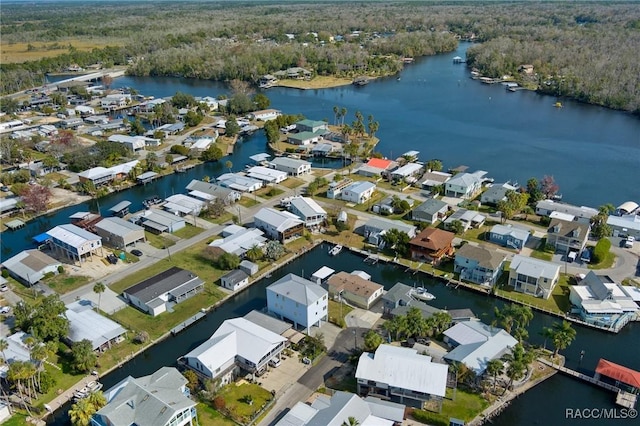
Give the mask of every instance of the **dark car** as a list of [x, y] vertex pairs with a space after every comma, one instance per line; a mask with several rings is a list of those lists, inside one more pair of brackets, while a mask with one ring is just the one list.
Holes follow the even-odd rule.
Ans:
[[117, 264], [118, 260], [118, 259], [115, 255], [111, 254], [110, 253], [107, 257], [107, 260], [112, 264]]
[[143, 255], [143, 254], [140, 250], [136, 249], [135, 249], [131, 251], [131, 255], [132, 254], [139, 257]]

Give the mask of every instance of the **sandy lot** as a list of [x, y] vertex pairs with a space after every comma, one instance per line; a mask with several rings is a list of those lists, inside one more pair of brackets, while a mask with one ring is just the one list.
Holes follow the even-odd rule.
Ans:
[[79, 195], [78, 193], [62, 189], [63, 188], [51, 188], [52, 196], [50, 201], [50, 205], [52, 209], [56, 209], [64, 207], [81, 203], [91, 199], [91, 197], [87, 195]]

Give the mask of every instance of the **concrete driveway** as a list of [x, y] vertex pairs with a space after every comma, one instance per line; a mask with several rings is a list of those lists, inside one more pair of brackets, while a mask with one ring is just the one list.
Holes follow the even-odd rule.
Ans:
[[368, 329], [374, 328], [375, 323], [381, 318], [381, 314], [358, 308], [356, 308], [345, 316], [345, 320], [347, 327], [363, 328]]

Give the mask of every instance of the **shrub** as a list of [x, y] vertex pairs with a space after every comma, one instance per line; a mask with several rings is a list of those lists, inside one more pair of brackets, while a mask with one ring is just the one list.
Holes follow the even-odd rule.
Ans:
[[216, 396], [213, 400], [213, 404], [215, 409], [219, 411], [224, 410], [226, 406], [226, 404], [224, 398], [220, 396]]
[[8, 278], [9, 276], [9, 271], [7, 269], [3, 269], [5, 270], [2, 270], [1, 276], [4, 278]]
[[433, 426], [447, 426], [449, 422], [447, 422], [441, 418], [436, 414], [421, 410], [414, 410], [412, 417], [419, 422], [429, 424]]
[[145, 343], [149, 338], [149, 336], [147, 332], [145, 331], [140, 331], [134, 336], [133, 341], [134, 343], [139, 344]]
[[611, 241], [606, 238], [601, 238], [597, 243], [594, 249], [593, 254], [593, 262], [597, 264], [605, 260], [608, 254], [611, 247]]
[[64, 274], [64, 267], [61, 265], [59, 265], [57, 269], [58, 273], [62, 274], [63, 272]]

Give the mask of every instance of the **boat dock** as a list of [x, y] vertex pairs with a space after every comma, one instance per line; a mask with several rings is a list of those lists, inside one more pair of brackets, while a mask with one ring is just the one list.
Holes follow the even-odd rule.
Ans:
[[171, 335], [175, 335], [182, 331], [196, 322], [206, 316], [206, 312], [202, 312], [202, 311], [197, 313], [193, 316], [189, 318], [182, 323], [171, 329]]
[[624, 391], [618, 387], [601, 381], [596, 378], [579, 372], [560, 365], [557, 365], [544, 359], [540, 358], [539, 361], [546, 365], [559, 371], [565, 374], [592, 384], [605, 389], [616, 393], [616, 404], [627, 408], [634, 409], [638, 395]]
[[9, 229], [13, 231], [21, 228], [25, 226], [26, 225], [25, 222], [22, 221], [18, 219], [15, 219], [5, 223], [5, 226]]

